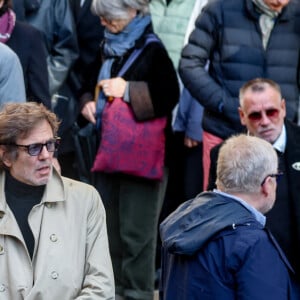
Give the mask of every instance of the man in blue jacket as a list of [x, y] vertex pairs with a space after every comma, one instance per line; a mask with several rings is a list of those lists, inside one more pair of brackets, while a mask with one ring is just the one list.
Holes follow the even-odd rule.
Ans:
[[271, 144], [260, 138], [243, 135], [229, 138], [221, 148], [218, 159], [217, 176], [217, 189], [212, 192], [204, 192], [195, 198], [183, 204], [162, 223], [160, 228], [163, 247], [162, 277], [161, 281], [160, 294], [162, 300], [215, 300], [249, 300], [271, 299], [276, 300], [300, 299], [299, 288], [294, 281], [293, 271], [284, 254], [271, 234], [265, 227], [266, 219], [264, 215], [273, 207], [275, 201], [277, 181], [281, 175], [278, 171], [278, 159], [276, 153]]

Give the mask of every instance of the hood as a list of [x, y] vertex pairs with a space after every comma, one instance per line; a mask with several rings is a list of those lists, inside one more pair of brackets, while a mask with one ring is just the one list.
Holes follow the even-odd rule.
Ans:
[[254, 218], [251, 213], [240, 203], [228, 197], [212, 192], [205, 192], [200, 194], [195, 198], [184, 203], [180, 206], [161, 223], [160, 228], [160, 233], [163, 247], [166, 248], [169, 253], [191, 255], [198, 251], [209, 240], [223, 229], [230, 227], [235, 228], [235, 226], [247, 223], [253, 221]]

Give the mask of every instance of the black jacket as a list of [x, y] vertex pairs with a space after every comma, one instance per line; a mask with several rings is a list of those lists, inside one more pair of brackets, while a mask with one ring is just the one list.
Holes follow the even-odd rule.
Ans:
[[[141, 54], [132, 64], [122, 77], [126, 80], [130, 82], [129, 88], [130, 102], [134, 114], [137, 120], [142, 121], [164, 116], [168, 116], [168, 124], [166, 130], [166, 152], [167, 154], [172, 150], [170, 145], [171, 127], [171, 117], [172, 111], [178, 101], [179, 95], [179, 86], [175, 69], [171, 60], [165, 48], [159, 43], [154, 42], [147, 45]], [[100, 56], [96, 62], [87, 73], [91, 76], [86, 78], [86, 83], [83, 87], [82, 91], [82, 104], [93, 99], [93, 95], [101, 63]], [[112, 67], [111, 74], [111, 78], [116, 77], [118, 73], [133, 49], [130, 49], [125, 55], [116, 59]], [[135, 48], [142, 47], [144, 43], [147, 34], [153, 33], [152, 26], [148, 26], [140, 38], [136, 41]], [[166, 163], [168, 165], [168, 154]]]
[[[203, 129], [208, 132], [224, 139], [237, 132], [241, 132], [243, 128], [240, 123], [238, 111], [239, 102], [238, 97], [239, 89], [246, 81], [258, 77], [265, 77], [276, 81], [281, 87], [283, 96], [286, 100], [287, 118], [293, 121], [296, 119], [299, 93], [298, 73], [299, 67], [300, 32], [300, 6], [298, 0], [291, 0], [276, 20], [266, 50], [263, 47], [258, 13], [252, 0], [217, 0], [210, 1], [197, 20], [195, 29], [190, 36], [188, 45], [183, 49], [179, 72], [185, 86], [198, 101], [204, 106]], [[208, 73], [205, 65], [210, 61]]]
[[34, 101], [42, 103], [51, 110], [51, 99], [49, 91], [47, 64], [47, 54], [42, 35], [40, 31], [32, 26], [22, 22], [16, 21], [15, 26], [10, 38], [7, 42], [7, 45], [18, 55], [23, 69], [27, 101]]

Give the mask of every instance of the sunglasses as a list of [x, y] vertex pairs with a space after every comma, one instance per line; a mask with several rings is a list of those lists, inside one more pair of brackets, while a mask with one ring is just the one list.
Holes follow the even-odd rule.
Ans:
[[[267, 117], [272, 119], [273, 118], [277, 118], [279, 114], [279, 110], [277, 109], [268, 109], [264, 111]], [[253, 121], [258, 121], [262, 119], [262, 112], [253, 112], [248, 115], [248, 118]]]
[[11, 144], [9, 145], [26, 148], [29, 155], [32, 156], [38, 156], [42, 151], [44, 146], [46, 146], [47, 151], [50, 152], [55, 152], [58, 148], [61, 139], [58, 137], [54, 138], [56, 139], [52, 139], [43, 144], [44, 143], [38, 143], [26, 145], [15, 144]]
[[261, 184], [261, 186], [263, 186], [267, 178], [270, 177], [275, 178], [277, 183], [279, 182], [281, 177], [283, 176], [283, 172], [279, 172], [275, 174], [270, 174], [266, 176], [263, 180]]

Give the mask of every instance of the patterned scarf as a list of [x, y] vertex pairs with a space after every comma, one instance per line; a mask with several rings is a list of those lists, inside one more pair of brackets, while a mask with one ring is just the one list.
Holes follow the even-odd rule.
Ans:
[[9, 10], [0, 17], [0, 42], [5, 43], [8, 41], [14, 28], [16, 19], [15, 14], [12, 10], [9, 9]]
[[262, 32], [262, 37], [263, 45], [264, 49], [266, 49], [269, 39], [270, 35], [275, 23], [275, 19], [278, 17], [279, 13], [270, 9], [265, 3], [263, 0], [252, 0], [253, 4], [254, 3], [258, 10], [261, 14], [259, 20], [260, 27]]
[[[103, 79], [107, 79], [111, 77], [111, 68], [116, 58], [122, 56], [130, 49], [134, 47], [136, 41], [144, 32], [146, 27], [150, 24], [151, 20], [150, 15], [143, 16], [138, 14], [124, 29], [123, 31], [117, 34], [113, 34], [105, 30], [104, 34], [105, 42], [103, 50], [104, 57], [105, 59], [99, 73], [98, 82]], [[96, 113], [97, 119], [97, 128], [100, 128], [101, 120], [101, 115], [106, 101], [106, 97], [102, 91], [101, 91], [98, 98], [97, 105]]]

